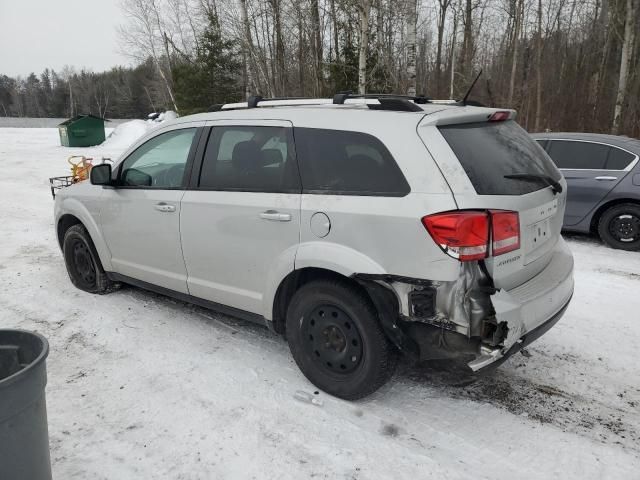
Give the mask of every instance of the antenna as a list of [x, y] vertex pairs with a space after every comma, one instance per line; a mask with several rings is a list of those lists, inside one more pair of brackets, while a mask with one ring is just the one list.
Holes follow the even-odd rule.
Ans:
[[482, 68], [479, 72], [471, 84], [462, 100], [459, 103], [463, 105], [467, 105], [467, 100], [476, 84], [483, 72]]

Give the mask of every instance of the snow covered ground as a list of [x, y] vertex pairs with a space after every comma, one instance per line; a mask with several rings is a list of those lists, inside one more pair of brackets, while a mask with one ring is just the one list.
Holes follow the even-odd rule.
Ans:
[[[527, 350], [531, 356], [516, 355], [491, 376], [476, 379], [428, 366], [402, 366], [387, 387], [362, 402], [348, 403], [320, 393], [297, 371], [284, 340], [263, 328], [130, 287], [106, 296], [92, 296], [75, 289], [68, 280], [54, 233], [48, 177], [67, 173], [66, 156], [80, 153], [117, 157], [115, 148], [72, 149], [60, 147], [56, 129], [0, 129], [0, 328], [21, 328], [41, 331], [50, 341], [47, 396], [53, 468], [55, 479], [221, 479], [232, 478], [457, 479], [534, 478], [625, 479], [640, 478], [640, 295], [640, 254], [614, 251], [589, 238], [577, 236], [568, 238], [576, 260], [576, 292], [570, 308], [560, 323]], [[294, 399], [297, 391], [309, 392], [319, 405]]]

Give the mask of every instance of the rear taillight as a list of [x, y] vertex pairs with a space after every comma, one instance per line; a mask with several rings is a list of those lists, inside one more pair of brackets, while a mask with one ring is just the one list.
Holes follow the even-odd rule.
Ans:
[[518, 212], [493, 210], [489, 211], [472, 211], [448, 212], [425, 216], [421, 219], [423, 224], [433, 239], [448, 255], [461, 261], [481, 260], [489, 256], [489, 246], [491, 242], [493, 257], [518, 249], [520, 245], [519, 217]]
[[516, 250], [520, 247], [520, 239], [519, 216], [517, 212], [507, 211], [495, 211], [490, 211], [492, 236], [492, 254], [496, 256]]
[[461, 261], [468, 261], [486, 258], [488, 254], [489, 234], [489, 228], [488, 213], [483, 211], [461, 211], [436, 214], [423, 217], [422, 222], [436, 243], [449, 255]]

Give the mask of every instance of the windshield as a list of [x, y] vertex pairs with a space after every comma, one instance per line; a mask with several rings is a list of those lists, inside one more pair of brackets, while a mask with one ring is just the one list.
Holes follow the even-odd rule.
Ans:
[[[485, 195], [521, 195], [549, 187], [549, 182], [537, 177], [549, 177], [557, 182], [562, 178], [561, 174], [543, 149], [529, 134], [514, 121], [446, 125], [438, 128], [456, 155], [478, 194]], [[533, 174], [530, 178], [504, 178], [515, 174]]]

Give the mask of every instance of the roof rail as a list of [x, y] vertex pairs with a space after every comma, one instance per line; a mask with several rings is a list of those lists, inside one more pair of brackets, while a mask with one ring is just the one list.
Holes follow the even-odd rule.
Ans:
[[334, 95], [333, 100], [333, 104], [344, 104], [347, 99], [355, 99], [359, 98], [366, 99], [399, 99], [411, 101], [417, 104], [423, 104], [430, 103], [431, 99], [425, 96], [420, 95], [416, 96], [412, 96], [399, 94], [353, 94], [349, 90], [344, 92], [340, 92]]
[[[363, 100], [363, 104], [373, 110], [404, 111], [411, 111], [418, 112], [423, 110], [418, 105], [433, 102], [425, 96], [411, 96], [395, 94], [353, 94], [350, 92], [339, 92], [331, 98], [289, 97], [284, 97], [264, 98], [258, 95], [250, 96], [246, 102], [242, 102], [212, 105], [209, 109], [210, 112], [215, 112], [231, 110], [250, 109], [261, 107], [292, 106], [319, 105], [343, 105], [349, 100]], [[378, 102], [367, 102], [367, 100], [375, 100]], [[358, 102], [348, 102], [351, 103], [360, 103]]]

